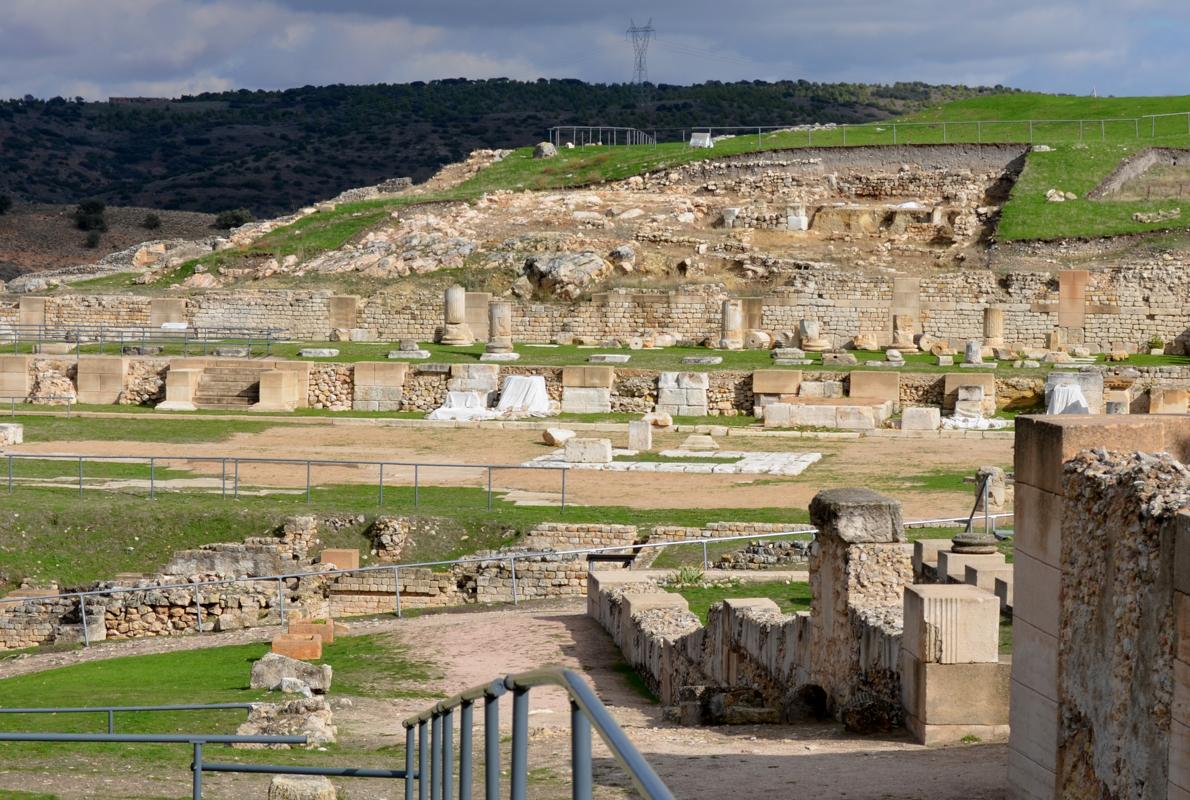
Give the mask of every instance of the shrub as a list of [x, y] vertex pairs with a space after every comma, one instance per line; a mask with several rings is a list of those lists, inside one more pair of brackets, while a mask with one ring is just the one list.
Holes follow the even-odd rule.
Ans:
[[84, 246], [91, 249], [97, 248], [101, 239], [101, 234], [99, 230], [90, 230], [84, 240]]
[[255, 217], [249, 209], [239, 208], [241, 209], [227, 210], [219, 213], [216, 218], [215, 223], [215, 227], [222, 229], [228, 229], [241, 226], [250, 222], [254, 221]]
[[80, 230], [87, 231], [102, 232], [107, 231], [108, 227], [105, 217], [106, 204], [101, 200], [95, 199], [88, 199], [79, 203], [74, 212], [74, 218], [76, 225]]
[[10, 196], [4, 195], [0, 195], [0, 215], [4, 214], [11, 209], [13, 202]]
[[155, 230], [161, 227], [161, 221], [158, 215], [151, 213], [144, 217], [141, 223], [142, 227], [149, 230]]
[[1149, 349], [1164, 349], [1165, 345], [1164, 340], [1159, 336], [1155, 335], [1150, 338], [1148, 343]]

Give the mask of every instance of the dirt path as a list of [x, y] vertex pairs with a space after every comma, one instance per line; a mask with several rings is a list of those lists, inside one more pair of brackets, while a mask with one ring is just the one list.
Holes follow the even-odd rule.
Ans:
[[[825, 458], [797, 478], [650, 473], [572, 472], [567, 480], [568, 502], [586, 505], [613, 505], [641, 508], [674, 507], [705, 508], [806, 507], [813, 495], [823, 488], [848, 485], [873, 486], [890, 492], [902, 478], [934, 471], [973, 471], [984, 464], [1008, 465], [1013, 460], [1011, 439], [960, 440], [879, 438], [822, 441], [739, 436], [723, 440], [724, 448], [760, 451], [821, 452]], [[303, 426], [299, 435], [284, 425], [257, 433], [236, 435], [225, 441], [204, 444], [170, 445], [131, 441], [59, 441], [24, 444], [16, 452], [102, 454], [223, 456], [373, 460], [473, 464], [517, 464], [548, 451], [536, 432], [465, 429], [360, 428], [339, 426]], [[903, 502], [906, 519], [962, 514], [970, 510], [970, 494], [896, 488], [894, 495]], [[556, 493], [562, 480], [557, 470], [496, 470], [492, 482], [498, 490]], [[240, 474], [243, 483], [282, 487], [305, 487], [305, 465], [242, 464]], [[425, 485], [486, 487], [486, 469], [422, 468], [418, 477]], [[311, 473], [315, 483], [376, 483], [380, 474], [376, 467], [316, 466]], [[174, 462], [158, 464], [218, 476], [222, 466], [217, 462]], [[385, 485], [411, 485], [412, 468], [385, 468]], [[657, 448], [677, 447], [685, 435], [661, 434], [654, 438]], [[613, 434], [613, 443], [625, 446], [626, 434]]]
[[[581, 669], [622, 726], [678, 798], [720, 800], [724, 797], [812, 797], [818, 800], [866, 799], [999, 800], [1006, 796], [1006, 746], [997, 743], [930, 749], [911, 743], [906, 736], [854, 737], [835, 724], [682, 728], [662, 721], [659, 708], [642, 697], [624, 678], [621, 657], [608, 636], [586, 615], [580, 600], [527, 608], [431, 615], [403, 620], [369, 621], [352, 626], [356, 633], [392, 632], [414, 656], [436, 664], [440, 674], [426, 687], [447, 695], [506, 673], [551, 664]], [[185, 790], [172, 775], [131, 775], [104, 762], [82, 761], [30, 775], [7, 771], [0, 763], [0, 786], [56, 792], [64, 798], [145, 796], [155, 792], [174, 797]], [[569, 736], [567, 702], [560, 691], [548, 689], [530, 692], [531, 764], [537, 777], [530, 787], [530, 798], [568, 798]], [[335, 713], [343, 744], [371, 750], [403, 742], [400, 720], [428, 705], [424, 700], [359, 700]], [[217, 636], [131, 642], [80, 652], [31, 656], [0, 663], [0, 678], [84, 660], [194, 646], [213, 646], [260, 638], [267, 630]], [[623, 775], [598, 740], [594, 751], [597, 798], [625, 798]], [[213, 775], [208, 782], [212, 799], [263, 796], [263, 779]], [[354, 800], [392, 800], [400, 795], [395, 783], [361, 781], [342, 784]], [[511, 721], [506, 701], [501, 708], [502, 729]]]

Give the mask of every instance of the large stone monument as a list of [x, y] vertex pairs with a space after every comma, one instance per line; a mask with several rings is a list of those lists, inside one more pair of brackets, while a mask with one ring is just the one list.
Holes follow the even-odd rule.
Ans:
[[899, 350], [917, 351], [918, 347], [915, 340], [917, 321], [915, 316], [908, 314], [896, 314], [893, 318], [893, 336], [892, 347]]
[[1001, 348], [1005, 347], [1004, 328], [1004, 313], [1002, 308], [996, 307], [989, 307], [984, 310], [983, 330], [984, 334], [984, 348]]
[[744, 323], [743, 306], [741, 300], [724, 300], [722, 306], [722, 321], [721, 336], [719, 342], [719, 349], [736, 350], [744, 349]]
[[445, 290], [444, 305], [444, 325], [440, 342], [447, 345], [465, 346], [474, 343], [474, 337], [466, 321], [466, 290], [461, 285], [454, 285]]
[[816, 352], [823, 352], [832, 348], [831, 342], [821, 335], [819, 323], [815, 320], [802, 319], [799, 324], [799, 330], [800, 348], [805, 351]]

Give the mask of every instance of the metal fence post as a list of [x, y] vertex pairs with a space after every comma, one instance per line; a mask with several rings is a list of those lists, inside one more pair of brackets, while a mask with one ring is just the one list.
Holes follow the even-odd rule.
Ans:
[[704, 539], [702, 542], [702, 551], [703, 569], [704, 571], [709, 568], [708, 552], [708, 548], [707, 541]]
[[453, 713], [452, 709], [445, 709], [442, 715], [441, 740], [442, 744], [441, 763], [441, 800], [452, 800], [453, 796], [452, 786], [453, 780]]
[[378, 505], [383, 507], [384, 501], [384, 465], [382, 462], [379, 467], [378, 498]]
[[192, 768], [193, 772], [192, 793], [192, 800], [201, 800], [202, 794], [202, 764], [203, 754], [201, 741], [195, 741], [193, 744], [193, 757]]
[[459, 754], [460, 761], [459, 768], [459, 783], [458, 800], [471, 800], [472, 790], [473, 728], [473, 701], [466, 700], [461, 703], [460, 710]]
[[491, 512], [493, 505], [492, 491], [493, 475], [493, 468], [489, 465], [487, 468], [487, 510]]
[[155, 458], [151, 456], [149, 460], [150, 472], [150, 476], [149, 495], [151, 499], [155, 497]]
[[516, 570], [516, 558], [510, 558], [511, 581], [512, 601], [514, 605], [518, 605], [517, 577]]
[[441, 736], [442, 726], [442, 719], [440, 715], [434, 713], [430, 722], [431, 735], [430, 748], [430, 800], [441, 800], [442, 758], [442, 740]]
[[115, 723], [114, 718], [115, 714], [114, 710], [107, 710], [107, 732], [112, 735], [115, 731]]
[[311, 501], [311, 463], [308, 459], [306, 462], [306, 502], [308, 505]]
[[284, 587], [284, 580], [279, 578], [277, 581], [277, 592], [279, 615], [280, 624], [284, 626], [286, 623], [286, 613]]
[[420, 496], [419, 473], [419, 466], [414, 464], [414, 506], [415, 508], [419, 506]]
[[511, 789], [510, 800], [526, 800], [528, 763], [528, 690], [524, 688], [513, 688], [513, 717], [510, 778]]
[[568, 469], [564, 467], [561, 471], [561, 504], [560, 513], [565, 513], [566, 507], [567, 473]]
[[592, 755], [591, 748], [591, 729], [590, 724], [578, 705], [571, 701], [571, 712], [572, 800], [591, 800], [593, 789]]
[[402, 618], [401, 590], [400, 581], [400, 570], [399, 566], [394, 566], [393, 572], [395, 599], [395, 614], [398, 618]]
[[428, 732], [428, 723], [424, 719], [418, 723], [418, 800], [429, 800], [429, 765], [427, 736]]
[[78, 487], [80, 499], [83, 494], [83, 484], [84, 480], [83, 471], [83, 457], [80, 456], [78, 460], [78, 476], [79, 482]]
[[85, 595], [79, 595], [81, 624], [84, 642], [84, 647], [89, 647], [90, 643], [89, 634], [89, 630], [87, 618], [86, 599]]
[[11, 495], [14, 489], [13, 482], [13, 462], [14, 460], [12, 455], [7, 455], [7, 485], [8, 491]]
[[406, 729], [406, 738], [405, 767], [406, 775], [404, 783], [404, 800], [413, 800], [414, 794], [414, 789], [413, 778], [415, 770], [414, 754], [415, 746], [415, 735], [413, 726]]
[[196, 629], [198, 633], [203, 633], [203, 615], [201, 603], [200, 589], [196, 585], [194, 592], [194, 599], [196, 607]]
[[500, 791], [500, 742], [498, 697], [489, 695], [485, 698], [484, 713], [485, 800], [499, 797]]
[[222, 458], [221, 481], [221, 495], [224, 499], [226, 496], [226, 471], [227, 458]]
[[240, 465], [238, 457], [234, 461], [234, 493], [233, 495], [234, 499], [238, 499], [239, 491], [239, 469]]

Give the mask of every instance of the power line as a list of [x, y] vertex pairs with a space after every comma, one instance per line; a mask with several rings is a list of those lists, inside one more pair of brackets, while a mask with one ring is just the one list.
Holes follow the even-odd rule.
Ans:
[[637, 26], [634, 21], [630, 19], [630, 26], [625, 33], [631, 40], [634, 52], [634, 67], [632, 83], [642, 87], [648, 80], [647, 65], [647, 53], [650, 42], [655, 36], [655, 31], [651, 19], [643, 26]]

